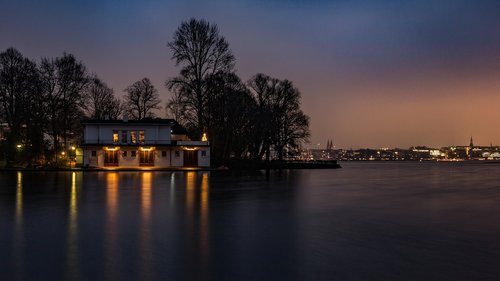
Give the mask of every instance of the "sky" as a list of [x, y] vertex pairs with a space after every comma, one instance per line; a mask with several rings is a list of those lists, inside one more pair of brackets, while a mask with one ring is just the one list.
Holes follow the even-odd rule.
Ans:
[[391, 147], [467, 145], [471, 136], [477, 145], [500, 145], [500, 16], [500, 1], [480, 0], [388, 0], [384, 1], [258, 0], [180, 1], [132, 0], [0, 0], [0, 51], [13, 46], [26, 56], [38, 61], [43, 57], [54, 57], [70, 52], [85, 63], [89, 71], [99, 75], [120, 97], [129, 84], [148, 76], [165, 102], [171, 94], [164, 86], [165, 81], [179, 72], [166, 45], [181, 22], [193, 17], [217, 24], [235, 56], [237, 73], [245, 82], [259, 72], [273, 77], [291, 80], [302, 93], [302, 110], [310, 116], [311, 142], [308, 147], [324, 147], [330, 138], [337, 148]]

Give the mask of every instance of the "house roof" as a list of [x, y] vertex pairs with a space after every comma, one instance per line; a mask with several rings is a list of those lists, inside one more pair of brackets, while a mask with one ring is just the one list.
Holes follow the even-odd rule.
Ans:
[[81, 119], [81, 124], [131, 124], [152, 125], [158, 124], [171, 125], [175, 125], [176, 123], [177, 122], [173, 119], [153, 118], [143, 118], [145, 119], [137, 120], [131, 120], [125, 121], [121, 119], [117, 120], [90, 119], [82, 120]]

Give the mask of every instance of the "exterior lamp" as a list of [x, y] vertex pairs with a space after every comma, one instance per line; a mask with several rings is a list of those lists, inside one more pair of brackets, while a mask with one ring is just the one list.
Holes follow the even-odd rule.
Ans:
[[63, 157], [65, 155], [65, 151], [62, 151], [61, 154]]
[[22, 148], [22, 144], [18, 144], [15, 146], [19, 149]]
[[71, 146], [71, 150], [74, 150], [72, 151], [76, 150], [76, 147], [75, 146]]

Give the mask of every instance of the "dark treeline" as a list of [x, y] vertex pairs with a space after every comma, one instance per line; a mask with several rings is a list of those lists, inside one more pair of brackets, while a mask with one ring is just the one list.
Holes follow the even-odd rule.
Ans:
[[172, 95], [166, 106], [168, 114], [173, 117], [192, 132], [193, 136], [198, 138], [204, 133], [208, 134], [212, 147], [212, 162], [216, 165], [225, 164], [231, 159], [245, 159], [259, 161], [273, 157], [283, 161], [286, 155], [297, 151], [301, 143], [308, 140], [310, 134], [309, 127], [309, 118], [300, 109], [301, 94], [291, 81], [277, 79], [259, 73], [245, 83], [237, 76], [234, 69], [235, 59], [225, 38], [219, 34], [218, 27], [203, 20], [192, 19], [181, 24], [174, 34], [173, 41], [167, 43], [172, 52], [172, 58], [180, 69], [179, 75], [168, 80], [166, 84]]
[[[309, 118], [300, 109], [300, 93], [291, 81], [278, 79], [258, 73], [245, 83], [235, 73], [235, 59], [225, 38], [219, 34], [218, 27], [203, 20], [192, 19], [181, 23], [168, 46], [172, 53], [172, 58], [180, 69], [178, 76], [168, 79], [165, 84], [172, 94], [166, 105], [167, 116], [175, 119], [188, 130], [192, 139], [200, 139], [203, 133], [207, 134], [212, 146], [212, 164], [217, 165], [225, 164], [234, 159], [242, 159], [258, 161], [274, 158], [282, 160], [294, 153], [309, 137]], [[9, 163], [26, 164], [47, 164], [56, 163], [60, 154], [79, 142], [82, 133], [80, 119], [117, 119], [126, 114], [131, 120], [152, 117], [161, 109], [159, 94], [149, 79], [145, 78], [133, 83], [125, 89], [123, 98], [116, 97], [113, 90], [95, 74], [88, 71], [87, 67], [73, 55], [65, 53], [57, 58], [43, 58], [38, 62], [26, 58], [16, 49], [10, 48], [0, 53], [0, 121], [7, 126], [0, 144], [1, 157]]]
[[64, 53], [61, 57], [51, 58], [42, 58], [38, 63], [25, 57], [17, 50], [12, 47], [0, 53], [0, 121], [8, 127], [2, 129], [2, 139], [0, 143], [0, 157], [6, 160], [8, 164], [59, 165], [68, 158], [60, 156], [69, 152], [69, 147], [78, 145], [82, 134], [80, 120], [85, 118], [98, 119], [116, 119], [121, 117], [123, 113], [127, 112], [132, 116], [141, 118], [154, 116], [152, 110], [158, 108], [159, 101], [158, 95], [147, 78], [133, 84], [126, 89], [123, 101], [115, 96], [113, 89], [109, 88], [97, 75], [88, 72], [86, 66], [73, 55]]

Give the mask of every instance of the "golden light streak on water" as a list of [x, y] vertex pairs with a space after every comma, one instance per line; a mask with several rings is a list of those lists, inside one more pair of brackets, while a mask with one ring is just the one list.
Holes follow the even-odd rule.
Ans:
[[209, 262], [210, 249], [209, 236], [209, 176], [209, 172], [203, 172], [201, 176], [200, 216], [199, 230], [200, 236], [199, 235], [200, 247], [200, 253], [204, 272], [207, 273], [210, 267]]
[[196, 176], [196, 172], [186, 172], [186, 204], [188, 219], [192, 219], [193, 212], [195, 207], [195, 201], [194, 203], [195, 197]]
[[14, 249], [13, 262], [15, 267], [15, 271], [18, 278], [22, 281], [24, 262], [24, 258], [23, 251], [24, 253], [23, 240], [24, 233], [23, 228], [23, 173], [18, 171], [17, 174], [16, 192], [15, 215], [14, 243], [13, 247]]
[[106, 200], [107, 206], [108, 222], [114, 222], [116, 218], [118, 209], [118, 194], [119, 180], [118, 173], [116, 172], [110, 172], [106, 173], [106, 185], [107, 191], [106, 196], [107, 194]]
[[143, 220], [148, 220], [150, 219], [151, 207], [152, 200], [151, 181], [152, 173], [150, 172], [142, 172], [141, 196], [141, 204], [142, 216]]
[[150, 280], [154, 277], [152, 275], [153, 271], [152, 266], [153, 261], [151, 236], [152, 235], [151, 222], [152, 191], [152, 172], [142, 172], [141, 193], [141, 211], [142, 215], [140, 227], [139, 231], [140, 245], [140, 250], [141, 254], [139, 268], [140, 272], [140, 276], [139, 280]]
[[106, 256], [105, 271], [106, 280], [115, 280], [119, 272], [117, 266], [119, 258], [117, 254], [117, 239], [119, 236], [119, 232], [117, 220], [118, 218], [118, 214], [119, 182], [119, 174], [116, 172], [106, 172], [106, 199], [107, 221], [105, 229], [106, 240], [105, 249]]
[[22, 219], [23, 199], [23, 176], [22, 172], [17, 172], [16, 199], [16, 213], [15, 211], [16, 222], [18, 225], [22, 224]]
[[77, 177], [76, 172], [72, 172], [71, 175], [70, 203], [69, 208], [68, 238], [67, 243], [67, 260], [68, 264], [67, 271], [68, 269], [67, 275], [69, 280], [77, 280], [79, 276], [79, 263], [78, 254], [79, 250], [78, 245], [78, 205], [77, 198], [78, 200], [77, 187]]

